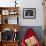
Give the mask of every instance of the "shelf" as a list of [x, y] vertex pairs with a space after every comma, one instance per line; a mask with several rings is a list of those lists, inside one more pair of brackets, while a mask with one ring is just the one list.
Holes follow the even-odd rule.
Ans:
[[[1, 36], [0, 36], [1, 38], [0, 39], [1, 41], [0, 42], [1, 43], [0, 46], [18, 46], [18, 42], [20, 41], [18, 40], [18, 32], [20, 28], [20, 26], [19, 26], [19, 21], [18, 22], [19, 14], [18, 14], [19, 7], [0, 7], [0, 22], [1, 24], [0, 24], [0, 32], [2, 33], [0, 34]], [[5, 32], [6, 30], [6, 34], [4, 35]], [[7, 39], [5, 35], [7, 35]], [[8, 29], [10, 29], [10, 31]], [[5, 37], [6, 39], [4, 39]], [[3, 37], [3, 36], [5, 36]], [[14, 40], [15, 39], [15, 41]], [[10, 32], [11, 31], [11, 32]], [[13, 31], [13, 32], [12, 32]], [[7, 32], [8, 32], [8, 33]], [[10, 32], [10, 33], [9, 32]], [[12, 32], [12, 33], [11, 32]], [[16, 37], [15, 37], [16, 36]], [[10, 38], [11, 38], [11, 39]], [[9, 40], [8, 39], [9, 39]], [[7, 40], [8, 40], [8, 41]], [[16, 41], [17, 40], [17, 41]]]
[[0, 7], [0, 14], [5, 15], [18, 15], [18, 11], [19, 7]]
[[15, 28], [18, 32], [20, 28], [19, 24], [0, 24], [1, 30], [1, 31], [6, 28], [12, 29], [14, 31]]
[[5, 43], [13, 43], [14, 42], [15, 43], [20, 41], [18, 40], [14, 40], [16, 41], [9, 40], [11, 41], [2, 41]]
[[2, 24], [18, 24], [19, 23], [18, 18], [18, 16], [14, 16], [10, 15], [12, 16], [2, 16]]
[[16, 42], [12, 41], [10, 42], [2, 42], [3, 46], [18, 46], [18, 41], [14, 41]]
[[[19, 14], [18, 13], [19, 7], [0, 7], [0, 14], [1, 18], [0, 19], [1, 23], [0, 24], [18, 24], [18, 20]], [[8, 17], [10, 17], [15, 17], [12, 19]], [[15, 23], [13, 23], [14, 20]], [[16, 21], [15, 19], [16, 17]], [[11, 22], [10, 23], [10, 21], [11, 21]]]

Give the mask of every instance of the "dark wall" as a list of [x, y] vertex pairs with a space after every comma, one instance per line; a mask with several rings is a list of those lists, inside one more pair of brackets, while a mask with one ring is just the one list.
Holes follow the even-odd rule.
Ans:
[[36, 33], [40, 42], [43, 42], [43, 33], [42, 26], [21, 26], [20, 29], [19, 33], [19, 37], [20, 41], [21, 41], [25, 32], [28, 28], [32, 28]]

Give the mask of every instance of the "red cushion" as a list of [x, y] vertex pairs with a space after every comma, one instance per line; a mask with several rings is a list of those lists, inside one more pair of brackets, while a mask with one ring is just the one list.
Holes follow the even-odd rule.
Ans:
[[22, 46], [26, 46], [25, 39], [29, 39], [27, 38], [34, 36], [36, 37], [37, 36], [35, 32], [34, 32], [32, 28], [28, 28], [25, 33], [24, 37], [22, 39], [22, 43], [21, 41]]

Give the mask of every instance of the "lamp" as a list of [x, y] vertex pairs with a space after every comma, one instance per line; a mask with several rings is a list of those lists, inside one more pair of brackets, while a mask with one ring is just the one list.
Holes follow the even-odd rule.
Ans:
[[16, 28], [15, 30], [14, 28], [14, 32], [17, 32]]
[[15, 8], [17, 3], [16, 1], [18, 0], [15, 0]]

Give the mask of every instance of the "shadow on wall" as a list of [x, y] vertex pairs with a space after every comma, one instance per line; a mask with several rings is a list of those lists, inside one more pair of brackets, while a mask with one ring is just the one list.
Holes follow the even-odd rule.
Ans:
[[38, 38], [41, 43], [43, 43], [43, 33], [42, 26], [21, 26], [20, 29], [19, 33], [19, 37], [20, 43], [22, 39], [26, 30], [29, 28], [31, 28], [35, 31], [33, 32], [36, 32]]

